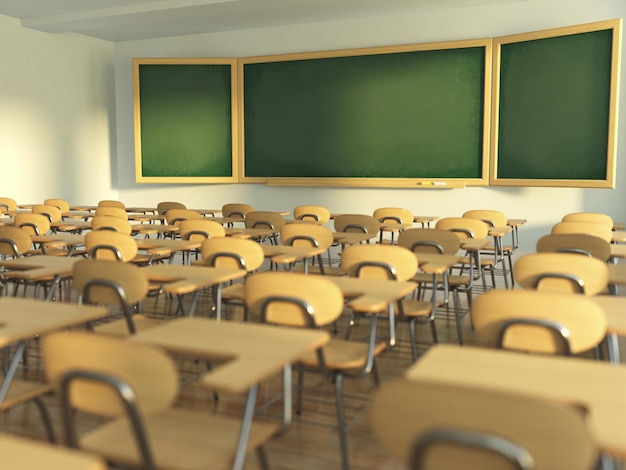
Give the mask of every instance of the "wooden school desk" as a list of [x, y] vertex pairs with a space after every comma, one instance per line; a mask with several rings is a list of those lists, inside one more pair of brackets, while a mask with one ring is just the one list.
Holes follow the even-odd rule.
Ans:
[[71, 277], [74, 263], [81, 258], [75, 257], [39, 255], [32, 256], [3, 260], [0, 261], [0, 267], [4, 268], [9, 271], [12, 279], [18, 279], [33, 283], [37, 283], [35, 290], [35, 296], [37, 296], [39, 287], [39, 283], [51, 283], [46, 296], [46, 300], [51, 300], [54, 296], [59, 281], [63, 278]]
[[0, 409], [11, 404], [12, 400], [16, 400], [42, 387], [42, 383], [36, 383], [15, 379], [15, 375], [24, 352], [27, 340], [46, 333], [104, 318], [109, 314], [108, 309], [103, 307], [85, 306], [59, 302], [50, 302], [26, 298], [14, 297], [0, 297], [0, 348], [14, 344], [18, 346], [0, 386]]
[[200, 379], [202, 385], [209, 390], [237, 394], [248, 392], [242, 420], [242, 425], [233, 469], [240, 470], [244, 462], [248, 437], [253, 418], [259, 383], [284, 370], [284, 429], [289, 425], [291, 418], [291, 364], [303, 355], [325, 345], [330, 339], [329, 333], [323, 330], [301, 329], [240, 322], [224, 322], [203, 318], [182, 318], [169, 321], [150, 329], [136, 334], [129, 340], [161, 347], [172, 354], [183, 355], [211, 361], [223, 361]]
[[407, 379], [434, 380], [452, 385], [465, 385], [524, 394], [559, 402], [581, 405], [587, 409], [589, 426], [600, 451], [614, 458], [626, 458], [626, 393], [626, 367], [599, 361], [570, 357], [537, 355], [483, 348], [439, 344], [432, 347], [413, 365], [404, 373]]
[[268, 258], [274, 263], [289, 264], [304, 260], [304, 272], [308, 274], [308, 266], [307, 259], [320, 255], [326, 252], [326, 248], [304, 246], [276, 245], [271, 245], [263, 244], [262, 247], [266, 258]]

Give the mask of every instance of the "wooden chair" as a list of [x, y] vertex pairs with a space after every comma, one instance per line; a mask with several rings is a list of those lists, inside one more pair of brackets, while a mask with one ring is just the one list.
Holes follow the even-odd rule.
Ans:
[[[265, 258], [262, 247], [254, 241], [248, 239], [229, 237], [216, 237], [204, 240], [201, 247], [201, 254], [202, 258], [198, 263], [210, 266], [230, 268], [233, 269], [244, 269], [249, 274], [253, 273], [261, 267]], [[249, 275], [242, 282], [233, 283], [223, 288], [221, 294], [223, 303], [227, 306], [226, 314], [228, 318], [228, 304], [232, 302], [244, 303], [244, 285]], [[247, 310], [244, 310], [244, 320], [247, 320]]]
[[547, 252], [563, 252], [576, 253], [597, 258], [606, 263], [610, 261], [611, 257], [611, 248], [610, 243], [603, 239], [592, 235], [575, 233], [571, 234], [562, 233], [564, 234], [552, 234], [541, 237], [538, 241], [536, 247], [536, 251], [540, 253]]
[[44, 200], [44, 205], [50, 205], [58, 207], [61, 210], [62, 214], [67, 214], [70, 210], [70, 206], [69, 202], [64, 199], [54, 198], [49, 198]]
[[95, 217], [104, 216], [116, 217], [124, 220], [128, 220], [128, 214], [124, 208], [117, 207], [113, 206], [98, 206], [95, 211]]
[[[215, 237], [225, 237], [225, 229], [220, 223], [203, 218], [198, 219], [187, 219], [180, 221], [178, 234], [182, 240], [202, 240]], [[201, 249], [195, 250], [195, 258], [198, 259], [201, 253]], [[185, 264], [190, 264], [190, 258], [188, 255]], [[182, 255], [186, 255], [184, 251]]]
[[[15, 215], [14, 220], [14, 226], [23, 229], [30, 237], [44, 235], [51, 233], [51, 226], [50, 219], [45, 215], [41, 213], [24, 213], [20, 212]], [[31, 249], [27, 254], [31, 255], [38, 254], [43, 254], [51, 256], [68, 256], [68, 250], [63, 247], [58, 247], [58, 244], [53, 242], [47, 243], [33, 243], [31, 239]]]
[[434, 381], [397, 379], [383, 385], [373, 398], [370, 414], [372, 428], [377, 438], [390, 453], [413, 470], [459, 469], [474, 470], [592, 470], [597, 459], [595, 444], [583, 409], [575, 404], [556, 403], [542, 398], [490, 389], [454, 385]]
[[132, 234], [132, 227], [128, 220], [126, 219], [111, 215], [97, 215], [91, 219], [91, 227], [93, 231], [103, 230], [107, 230], [114, 231], [130, 235]]
[[[319, 328], [332, 323], [338, 319], [344, 309], [344, 299], [340, 289], [325, 277], [281, 272], [264, 272], [249, 276], [245, 286], [246, 309], [253, 315], [268, 323], [297, 327]], [[375, 383], [379, 382], [375, 367], [375, 357], [385, 349], [385, 344], [376, 340], [375, 318], [370, 331], [368, 342], [349, 341], [332, 338], [329, 343], [315, 353], [309, 354], [301, 359], [299, 366], [321, 372], [328, 376], [335, 385], [338, 429], [343, 469], [349, 469], [349, 457], [343, 398], [343, 382], [345, 377], [360, 377], [373, 371]], [[302, 382], [302, 369], [300, 367], [298, 396], [296, 410], [301, 413]]]
[[583, 221], [569, 221], [565, 222], [560, 222], [554, 225], [551, 230], [551, 234], [586, 234], [596, 236], [610, 243], [613, 237], [612, 228], [602, 223]]
[[191, 219], [197, 220], [202, 219], [202, 215], [199, 212], [189, 209], [172, 208], [166, 211], [165, 216], [167, 224], [172, 225], [178, 225], [181, 221]]
[[242, 203], [227, 203], [222, 206], [222, 213], [223, 217], [234, 219], [232, 221], [227, 224], [232, 227], [235, 222], [239, 222], [243, 223], [246, 216], [248, 212], [254, 211], [254, 208], [250, 205]]
[[186, 209], [186, 205], [182, 203], [173, 201], [162, 201], [164, 202], [159, 202], [157, 205], [157, 213], [161, 215], [165, 215], [170, 209]]
[[[484, 253], [489, 256], [495, 252], [499, 256], [502, 263], [502, 268], [501, 272], [505, 279], [505, 286], [508, 286], [507, 275], [510, 279], [512, 287], [516, 284], [513, 272], [513, 262], [512, 257], [515, 251], [516, 245], [514, 238], [514, 232], [511, 228], [510, 232], [511, 236], [511, 244], [504, 243], [504, 237], [494, 237], [494, 245], [483, 249]], [[502, 212], [495, 210], [471, 210], [464, 213], [462, 217], [472, 218], [484, 221], [492, 228], [506, 229], [510, 229], [508, 225], [508, 217]], [[508, 259], [508, 268], [504, 262], [504, 258]]]
[[14, 199], [6, 197], [0, 197], [0, 210], [5, 212], [12, 211], [16, 211], [17, 209], [17, 203]]
[[496, 347], [524, 352], [570, 355], [588, 351], [598, 346], [606, 337], [606, 319], [603, 309], [591, 299], [583, 295], [527, 290], [495, 290], [475, 298], [472, 310], [472, 316], [476, 330]]
[[[18, 258], [32, 253], [31, 250], [33, 245], [31, 237], [26, 231], [18, 227], [6, 226], [0, 226], [0, 255], [1, 259], [12, 258]], [[22, 281], [13, 277], [10, 272], [4, 272], [0, 274], [0, 292], [4, 289], [7, 284], [11, 282], [15, 284], [13, 295], [16, 295], [19, 285]]]
[[131, 236], [125, 233], [107, 230], [99, 230], [90, 232], [85, 235], [85, 244], [88, 256], [91, 258], [126, 262], [130, 262], [141, 265], [147, 265], [160, 260], [169, 259], [172, 254], [140, 253], [135, 239]]
[[158, 325], [162, 320], [151, 318], [141, 314], [141, 303], [147, 296], [150, 290], [149, 282], [144, 272], [137, 265], [106, 260], [87, 259], [78, 261], [73, 266], [73, 286], [79, 297], [79, 301], [88, 304], [104, 305], [110, 307], [117, 307], [121, 313], [121, 318], [94, 326], [95, 332], [122, 336], [132, 335], [139, 331]]
[[[435, 228], [454, 232], [460, 239], [469, 238], [488, 238], [489, 234], [489, 225], [485, 222], [481, 220], [464, 217], [449, 217], [440, 219], [436, 223]], [[498, 262], [498, 254], [494, 252], [492, 256], [484, 257], [480, 256], [480, 252], [475, 252], [471, 254], [467, 253], [467, 261], [463, 263], [464, 269], [470, 266], [471, 261], [468, 256], [474, 256], [477, 269], [482, 281], [483, 291], [487, 290], [485, 274], [485, 270], [489, 271], [491, 275], [492, 287], [495, 287], [495, 272]]]
[[266, 211], [250, 211], [245, 216], [244, 223], [246, 228], [266, 229], [271, 231], [271, 233], [267, 235], [259, 237], [252, 237], [261, 243], [269, 239], [272, 244], [278, 244], [278, 237], [280, 231], [286, 223], [284, 216], [278, 212]]
[[[73, 332], [51, 334], [42, 339], [46, 378], [54, 385], [60, 399], [63, 423], [68, 446], [85, 450], [104, 457], [116, 467], [127, 467], [147, 469], [222, 469], [232, 467], [242, 420], [214, 413], [174, 406], [179, 394], [180, 380], [175, 362], [163, 350], [131, 342], [125, 339], [91, 333]], [[264, 464], [263, 444], [277, 433], [279, 425], [259, 423], [256, 419], [252, 424], [248, 445], [248, 451], [257, 450]], [[75, 424], [76, 411], [107, 418], [93, 429], [81, 435]]]
[[[448, 293], [452, 292], [455, 319], [459, 344], [463, 344], [460, 292], [465, 292], [469, 308], [471, 308], [472, 300], [472, 292], [474, 273], [474, 263], [470, 257], [469, 271], [467, 275], [463, 274], [455, 275], [448, 271], [442, 275], [437, 275], [437, 284], [433, 286], [431, 274], [419, 272], [411, 279], [419, 283], [421, 293], [427, 285], [444, 291], [444, 301], [448, 306]], [[460, 239], [456, 234], [448, 230], [421, 228], [413, 228], [400, 232], [398, 239], [398, 245], [408, 249], [413, 252], [419, 257], [419, 253], [430, 253], [452, 255], [458, 254], [460, 250]]]
[[[388, 207], [383, 208], [377, 208], [373, 213], [373, 217], [379, 221], [383, 225], [401, 225], [403, 227], [400, 231], [404, 230], [404, 227], [410, 228], [413, 224], [414, 220], [414, 214], [409, 210], [404, 208]], [[388, 229], [381, 228], [380, 235], [380, 242], [383, 243], [383, 236], [385, 231], [389, 231], [391, 234], [391, 238], [390, 242], [394, 244], [394, 235], [395, 231]]]
[[295, 220], [310, 221], [321, 225], [327, 223], [330, 219], [330, 214], [329, 210], [325, 207], [316, 205], [301, 205], [293, 208], [293, 215]]
[[336, 232], [346, 232], [367, 233], [377, 235], [379, 234], [381, 224], [377, 219], [372, 216], [364, 214], [341, 214], [334, 218], [334, 228]]
[[51, 223], [60, 221], [62, 218], [62, 213], [60, 208], [54, 205], [39, 204], [32, 206], [32, 212], [38, 214], [43, 214], [48, 218]]
[[609, 215], [601, 213], [591, 212], [578, 212], [566, 214], [562, 219], [562, 222], [588, 222], [599, 223], [607, 226], [613, 229], [614, 223], [613, 219]]
[[115, 207], [120, 208], [126, 211], [126, 207], [124, 203], [120, 201], [114, 200], [100, 200], [98, 203], [97, 207]]
[[[331, 230], [322, 225], [310, 224], [287, 224], [283, 226], [280, 232], [280, 239], [283, 244], [293, 246], [305, 246], [325, 248], [329, 250], [333, 243], [333, 236]], [[316, 257], [318, 261], [317, 266], [307, 266], [308, 273], [314, 273], [344, 276], [346, 275], [341, 267], [333, 266], [324, 266], [321, 254]], [[296, 266], [292, 270], [300, 271], [304, 270], [304, 267]]]
[[[342, 267], [349, 276], [370, 279], [405, 281], [411, 280], [416, 274], [418, 270], [418, 260], [415, 254], [403, 247], [394, 245], [368, 244], [350, 245], [345, 248], [342, 255]], [[412, 355], [413, 361], [417, 360], [417, 342], [415, 328], [415, 323], [426, 323], [430, 324], [433, 342], [438, 343], [435, 321], [435, 315], [438, 304], [436, 297], [436, 289], [434, 289], [430, 301], [411, 299], [402, 299], [395, 303], [399, 320], [408, 321]], [[362, 313], [367, 313], [370, 317], [372, 312], [361, 312], [353, 310], [353, 315], [346, 329], [345, 337], [348, 338], [354, 325]], [[388, 313], [390, 321], [390, 331], [395, 328], [394, 310], [391, 308], [387, 311], [379, 313]], [[396, 337], [392, 332], [392, 338]]]

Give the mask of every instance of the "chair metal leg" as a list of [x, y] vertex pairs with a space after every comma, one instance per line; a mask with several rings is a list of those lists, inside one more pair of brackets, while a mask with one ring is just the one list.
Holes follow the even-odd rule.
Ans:
[[343, 387], [343, 375], [338, 373], [335, 377], [336, 405], [337, 409], [337, 417], [339, 440], [342, 463], [342, 470], [349, 470], [350, 467], [349, 462], [349, 457], [345, 421], [342, 391]]
[[53, 444], [57, 442], [54, 430], [52, 425], [52, 421], [47, 407], [42, 397], [37, 397], [33, 400], [39, 409], [49, 442]]

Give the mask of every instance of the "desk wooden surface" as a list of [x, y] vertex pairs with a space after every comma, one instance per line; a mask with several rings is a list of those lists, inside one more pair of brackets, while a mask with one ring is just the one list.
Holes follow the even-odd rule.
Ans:
[[590, 428], [599, 448], [604, 452], [618, 458], [626, 457], [626, 402], [626, 366], [580, 358], [543, 356], [489, 349], [440, 344], [434, 346], [421, 357], [419, 361], [408, 369], [405, 375], [408, 379], [433, 380], [442, 381], [451, 385], [460, 384], [529, 395], [564, 403], [584, 406], [588, 411]]
[[334, 242], [344, 245], [349, 245], [361, 243], [370, 240], [375, 239], [378, 235], [378, 233], [371, 233], [349, 232], [333, 232], [333, 238]]
[[67, 276], [71, 275], [74, 263], [81, 258], [58, 256], [36, 255], [34, 256], [24, 257], [0, 261], [0, 267], [3, 267], [11, 271], [11, 276], [15, 278], [34, 281], [40, 280], [58, 275]]
[[163, 283], [163, 290], [168, 293], [180, 295], [188, 294], [199, 290], [208, 287], [244, 277], [247, 274], [245, 270], [204, 266], [197, 265], [193, 266], [174, 264], [154, 264], [140, 268], [146, 273], [149, 280], [158, 283]]
[[0, 468], [8, 470], [51, 469], [76, 470], [107, 470], [107, 465], [100, 457], [81, 451], [61, 446], [24, 438], [0, 432]]
[[275, 245], [271, 245], [263, 244], [262, 247], [266, 258], [270, 258], [273, 262], [280, 263], [291, 263], [316, 256], [326, 252], [326, 248], [310, 247], [305, 246]]
[[355, 310], [362, 313], [379, 313], [385, 310], [389, 304], [398, 300], [413, 292], [416, 288], [417, 284], [413, 282], [407, 281], [379, 280], [332, 276], [324, 277], [336, 284], [341, 290], [345, 298], [349, 300], [348, 305]]
[[305, 354], [325, 345], [330, 339], [329, 333], [323, 330], [301, 329], [232, 321], [219, 321], [203, 318], [183, 318], [172, 320], [148, 330], [137, 333], [131, 340], [161, 347], [170, 352], [213, 361], [225, 361], [201, 378], [203, 386], [213, 390], [240, 393], [247, 391], [252, 386], [282, 370], [284, 365], [292, 363]]

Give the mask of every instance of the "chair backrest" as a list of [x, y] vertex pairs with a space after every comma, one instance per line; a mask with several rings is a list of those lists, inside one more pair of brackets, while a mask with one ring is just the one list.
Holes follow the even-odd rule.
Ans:
[[391, 224], [395, 223], [400, 224], [412, 224], [414, 221], [414, 217], [412, 212], [408, 209], [402, 208], [388, 207], [390, 208], [377, 208], [373, 213], [373, 217], [381, 223], [384, 224]]
[[201, 253], [203, 263], [212, 266], [236, 269], [244, 269], [249, 272], [254, 271], [260, 267], [264, 260], [264, 253], [262, 247], [256, 242], [248, 239], [228, 237], [217, 237], [207, 239], [202, 242]]
[[0, 197], [0, 209], [6, 211], [13, 211], [17, 210], [17, 203], [14, 199], [5, 197]]
[[38, 214], [42, 214], [49, 218], [49, 222], [59, 222], [62, 218], [62, 211], [57, 206], [51, 205], [41, 204], [32, 206], [32, 212]]
[[115, 207], [120, 208], [126, 210], [126, 207], [124, 203], [120, 201], [114, 200], [100, 200], [98, 203], [98, 207]]
[[440, 229], [417, 228], [413, 228], [399, 232], [398, 239], [398, 245], [406, 248], [416, 253], [426, 253], [447, 254], [454, 255], [460, 250], [460, 242], [459, 237], [452, 232]]
[[131, 225], [127, 219], [120, 218], [115, 216], [107, 215], [98, 215], [93, 217], [91, 223], [91, 228], [93, 231], [104, 230], [108, 230], [120, 232], [129, 235], [132, 233], [132, 229]]
[[351, 276], [373, 279], [392, 279], [400, 281], [405, 281], [412, 278], [417, 273], [418, 267], [418, 261], [416, 255], [406, 248], [397, 245], [377, 244], [359, 244], [346, 247], [342, 252], [341, 263], [343, 270]]
[[613, 219], [609, 215], [601, 213], [591, 212], [577, 212], [575, 213], [570, 213], [563, 216], [562, 221], [565, 222], [589, 222], [600, 223], [607, 226], [613, 230], [614, 223]]
[[16, 227], [24, 229], [29, 235], [42, 235], [48, 233], [50, 230], [50, 220], [46, 215], [35, 213], [20, 213], [15, 214], [14, 220], [14, 224]]
[[579, 221], [569, 221], [567, 222], [560, 222], [554, 225], [551, 230], [551, 234], [586, 234], [596, 236], [610, 243], [612, 239], [612, 228], [604, 224], [595, 222]]
[[165, 215], [169, 210], [174, 209], [186, 209], [186, 205], [182, 203], [173, 201], [162, 201], [164, 202], [159, 202], [157, 205], [157, 210], [158, 214], [163, 215]]
[[225, 229], [220, 223], [204, 218], [200, 219], [188, 219], [180, 221], [179, 226], [179, 234], [182, 240], [202, 240], [207, 238], [220, 237], [225, 237]]
[[461, 216], [467, 218], [472, 218], [484, 221], [491, 227], [506, 227], [508, 223], [508, 219], [506, 215], [502, 212], [495, 210], [471, 210], [466, 212]]
[[299, 220], [306, 220], [316, 222], [320, 224], [324, 224], [330, 220], [330, 212], [326, 207], [314, 205], [301, 205], [293, 208], [293, 213], [294, 219]]
[[0, 226], [0, 255], [17, 257], [27, 252], [32, 246], [32, 240], [30, 235], [24, 230], [18, 227], [4, 226]]
[[266, 211], [250, 211], [245, 216], [244, 224], [248, 228], [259, 228], [272, 230], [278, 232], [286, 223], [284, 216], [278, 212]]
[[601, 342], [606, 335], [606, 319], [603, 309], [589, 297], [578, 294], [567, 294], [528, 290], [510, 290], [498, 289], [483, 294], [474, 299], [471, 309], [471, 317], [477, 332], [485, 337], [497, 347], [526, 352], [549, 354], [575, 354], [590, 350]]
[[592, 235], [575, 233], [573, 234], [554, 234], [546, 235], [539, 239], [536, 246], [537, 252], [563, 252], [576, 253], [594, 257], [606, 262], [611, 258], [611, 244], [603, 239]]
[[44, 200], [44, 204], [47, 205], [52, 205], [58, 207], [61, 211], [64, 214], [70, 211], [70, 206], [69, 202], [63, 199], [55, 198], [49, 198]]
[[460, 238], [487, 238], [489, 231], [489, 225], [484, 221], [467, 217], [449, 217], [440, 219], [436, 223], [435, 228], [454, 232]]
[[370, 411], [373, 432], [386, 449], [413, 470], [433, 469], [496, 470], [552, 470], [556, 469], [587, 470], [593, 468], [596, 457], [594, 439], [587, 423], [584, 410], [578, 407], [530, 396], [486, 388], [479, 388], [433, 381], [396, 379], [383, 385], [373, 398]]
[[364, 214], [341, 214], [334, 218], [334, 229], [338, 232], [347, 232], [368, 233], [377, 234], [380, 230], [381, 223], [372, 216]]
[[553, 292], [568, 293], [582, 293], [588, 295], [595, 295], [603, 292], [607, 289], [609, 278], [608, 265], [599, 259], [574, 253], [560, 253], [547, 252], [543, 253], [531, 253], [520, 256], [514, 264], [514, 275], [519, 285], [527, 289], [536, 289]]
[[[179, 382], [176, 363], [168, 354], [159, 349], [131, 342], [125, 339], [83, 332], [60, 332], [45, 336], [42, 340], [42, 349], [45, 353], [45, 374], [47, 379], [57, 390], [61, 390], [63, 377], [78, 372], [96, 374], [107, 377], [114, 377], [129, 385], [136, 398], [141, 415], [148, 415], [171, 407], [178, 396]], [[123, 415], [125, 411], [119, 396], [113, 391], [113, 387], [98, 380], [98, 375], [92, 378], [78, 377], [69, 384], [69, 400], [75, 409], [104, 416], [116, 416]]]
[[202, 215], [198, 212], [190, 209], [171, 208], [165, 213], [165, 217], [168, 224], [173, 225], [178, 225], [181, 221], [191, 219], [196, 219], [194, 220], [202, 219]]
[[309, 224], [294, 223], [290, 224], [285, 224], [280, 231], [280, 238], [282, 243], [286, 245], [299, 246], [313, 246], [321, 248], [329, 248], [333, 242], [333, 235], [330, 229], [324, 226], [315, 224]]
[[248, 213], [255, 209], [250, 205], [242, 203], [227, 203], [222, 206], [222, 214], [223, 216], [243, 221]]
[[128, 214], [124, 208], [109, 206], [100, 206], [96, 208], [95, 215], [96, 217], [101, 216], [107, 216], [116, 217], [124, 220], [128, 220]]
[[249, 312], [266, 322], [283, 325], [307, 327], [317, 327], [329, 324], [336, 320], [343, 312], [344, 304], [344, 298], [342, 292], [333, 282], [322, 276], [312, 276], [286, 272], [268, 271], [254, 274], [247, 279], [245, 286], [245, 293], [246, 305]]
[[136, 240], [129, 235], [124, 233], [107, 230], [100, 230], [90, 232], [85, 235], [85, 246], [89, 257], [96, 259], [112, 260], [126, 262], [133, 260], [137, 256], [138, 248]]

